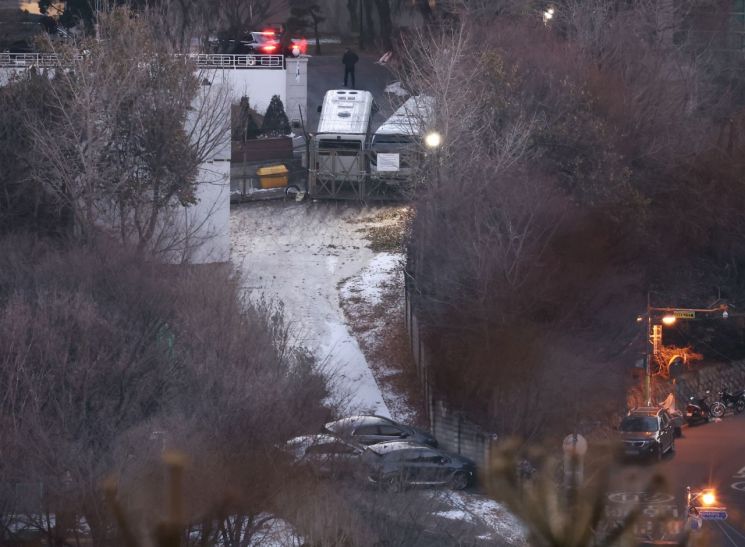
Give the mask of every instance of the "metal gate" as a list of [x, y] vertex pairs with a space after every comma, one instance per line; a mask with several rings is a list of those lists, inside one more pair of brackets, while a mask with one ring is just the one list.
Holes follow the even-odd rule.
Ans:
[[378, 173], [371, 175], [369, 167], [372, 151], [339, 149], [323, 150], [312, 149], [310, 162], [308, 191], [311, 198], [368, 201], [402, 200], [410, 197], [413, 186], [413, 177], [409, 175], [405, 177], [396, 174]]

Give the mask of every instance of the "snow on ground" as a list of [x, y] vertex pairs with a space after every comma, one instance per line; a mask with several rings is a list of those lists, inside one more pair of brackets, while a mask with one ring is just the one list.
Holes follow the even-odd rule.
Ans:
[[405, 337], [403, 281], [403, 252], [380, 252], [375, 255], [367, 266], [356, 276], [350, 278], [342, 284], [340, 292], [342, 306], [381, 390], [384, 399], [393, 417], [403, 422], [423, 425], [423, 419], [417, 409], [417, 401], [411, 396], [413, 391], [418, 392], [418, 380], [414, 377], [412, 361], [405, 340], [401, 345], [405, 355], [401, 356], [391, 344], [395, 339]]
[[285, 317], [300, 343], [315, 353], [333, 375], [338, 396], [350, 400], [350, 411], [364, 411], [386, 416], [390, 414], [379, 387], [355, 338], [350, 332], [339, 304], [339, 286], [343, 281], [356, 276], [371, 264], [375, 256], [368, 246], [362, 230], [374, 210], [359, 206], [325, 202], [321, 203], [267, 202], [237, 206], [231, 212], [231, 261], [242, 274], [244, 286], [254, 298], [263, 297], [284, 303]]
[[375, 255], [367, 266], [358, 276], [347, 281], [342, 288], [341, 292], [342, 298], [361, 298], [370, 306], [375, 306], [381, 303], [385, 286], [391, 282], [391, 278], [401, 274], [403, 255], [399, 253], [382, 252]]
[[384, 88], [384, 92], [400, 97], [405, 97], [409, 96], [409, 92], [403, 88], [402, 84], [398, 80], [388, 85]]
[[434, 491], [433, 495], [446, 503], [453, 508], [438, 512], [434, 515], [449, 519], [468, 522], [482, 525], [491, 532], [478, 536], [482, 539], [506, 542], [511, 545], [525, 545], [525, 532], [520, 522], [499, 503], [487, 497], [471, 493], [459, 491]]
[[[231, 210], [231, 260], [242, 274], [244, 286], [254, 298], [265, 297], [283, 302], [286, 319], [293, 328], [299, 342], [314, 352], [335, 373], [337, 389], [350, 398], [350, 411], [366, 411], [394, 417], [403, 421], [416, 421], [417, 405], [399, 379], [409, 353], [403, 321], [403, 255], [398, 249], [386, 247], [394, 239], [407, 208], [396, 206], [369, 208], [350, 204], [328, 203], [261, 202], [236, 207]], [[524, 545], [524, 531], [519, 522], [495, 501], [475, 493], [433, 490], [419, 492], [423, 504], [434, 502], [432, 515], [447, 521], [454, 520], [475, 527], [480, 540], [491, 545]]]

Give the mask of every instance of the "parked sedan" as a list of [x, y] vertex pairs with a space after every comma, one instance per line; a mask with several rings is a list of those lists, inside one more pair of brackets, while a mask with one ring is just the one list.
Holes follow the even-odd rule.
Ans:
[[411, 486], [448, 486], [457, 490], [465, 489], [473, 482], [475, 475], [475, 464], [469, 459], [421, 444], [405, 441], [394, 441], [374, 445], [367, 448], [362, 456], [362, 461], [365, 466], [368, 481], [380, 485], [388, 491], [397, 492]]
[[321, 476], [338, 478], [353, 475], [359, 467], [360, 458], [365, 448], [331, 435], [325, 434], [316, 434], [297, 437], [290, 440], [286, 443], [286, 450], [292, 458], [295, 464], [308, 466], [313, 472]]
[[437, 441], [432, 435], [425, 431], [396, 422], [388, 418], [372, 415], [358, 415], [327, 423], [323, 428], [324, 432], [330, 433], [363, 445], [370, 445], [383, 442], [401, 440], [406, 440], [431, 446], [437, 448]]

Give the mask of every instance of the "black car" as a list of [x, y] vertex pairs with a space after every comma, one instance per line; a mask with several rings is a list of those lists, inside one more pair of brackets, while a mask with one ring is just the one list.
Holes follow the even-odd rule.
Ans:
[[476, 468], [474, 463], [469, 459], [421, 444], [404, 441], [395, 441], [369, 446], [362, 455], [362, 462], [365, 467], [368, 481], [379, 485], [389, 491], [396, 492], [411, 486], [448, 486], [457, 490], [466, 489], [474, 480]]
[[331, 435], [325, 434], [317, 434], [296, 437], [288, 441], [285, 446], [285, 450], [291, 457], [294, 464], [306, 466], [319, 475], [326, 477], [343, 477], [353, 475], [359, 467], [360, 458], [365, 448]]
[[654, 457], [660, 460], [665, 453], [675, 451], [674, 426], [669, 414], [663, 409], [655, 407], [643, 407], [632, 410], [621, 422], [619, 429], [623, 445], [623, 455], [630, 457]]
[[208, 39], [212, 52], [248, 55], [284, 55], [288, 57], [293, 57], [306, 54], [307, 50], [307, 40], [295, 38], [283, 39], [282, 35], [272, 30], [266, 31], [256, 31], [244, 32], [237, 41], [232, 35], [221, 33]]
[[437, 440], [426, 431], [398, 423], [388, 418], [374, 415], [357, 415], [327, 423], [323, 428], [324, 432], [330, 433], [363, 445], [370, 445], [383, 442], [401, 440], [405, 440], [437, 447]]
[[252, 31], [243, 33], [236, 41], [235, 36], [222, 32], [215, 36], [210, 38], [209, 41], [211, 47], [215, 53], [236, 54], [253, 54], [272, 55], [281, 54], [279, 42], [273, 32], [264, 32]]

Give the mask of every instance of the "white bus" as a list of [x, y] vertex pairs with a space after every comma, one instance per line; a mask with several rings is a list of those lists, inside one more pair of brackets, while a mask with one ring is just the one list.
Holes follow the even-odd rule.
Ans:
[[363, 179], [366, 174], [365, 154], [369, 140], [371, 118], [373, 111], [373, 98], [371, 92], [360, 90], [331, 90], [326, 93], [322, 107], [317, 132], [311, 143], [311, 156], [318, 178], [332, 177], [337, 180], [350, 180], [355, 181]]
[[[405, 178], [409, 177], [422, 159], [423, 151], [423, 136], [431, 123], [434, 104], [433, 98], [425, 95], [418, 95], [409, 98], [376, 130], [371, 143], [370, 173], [374, 176], [383, 176], [395, 178]], [[382, 155], [378, 162], [378, 153]]]

